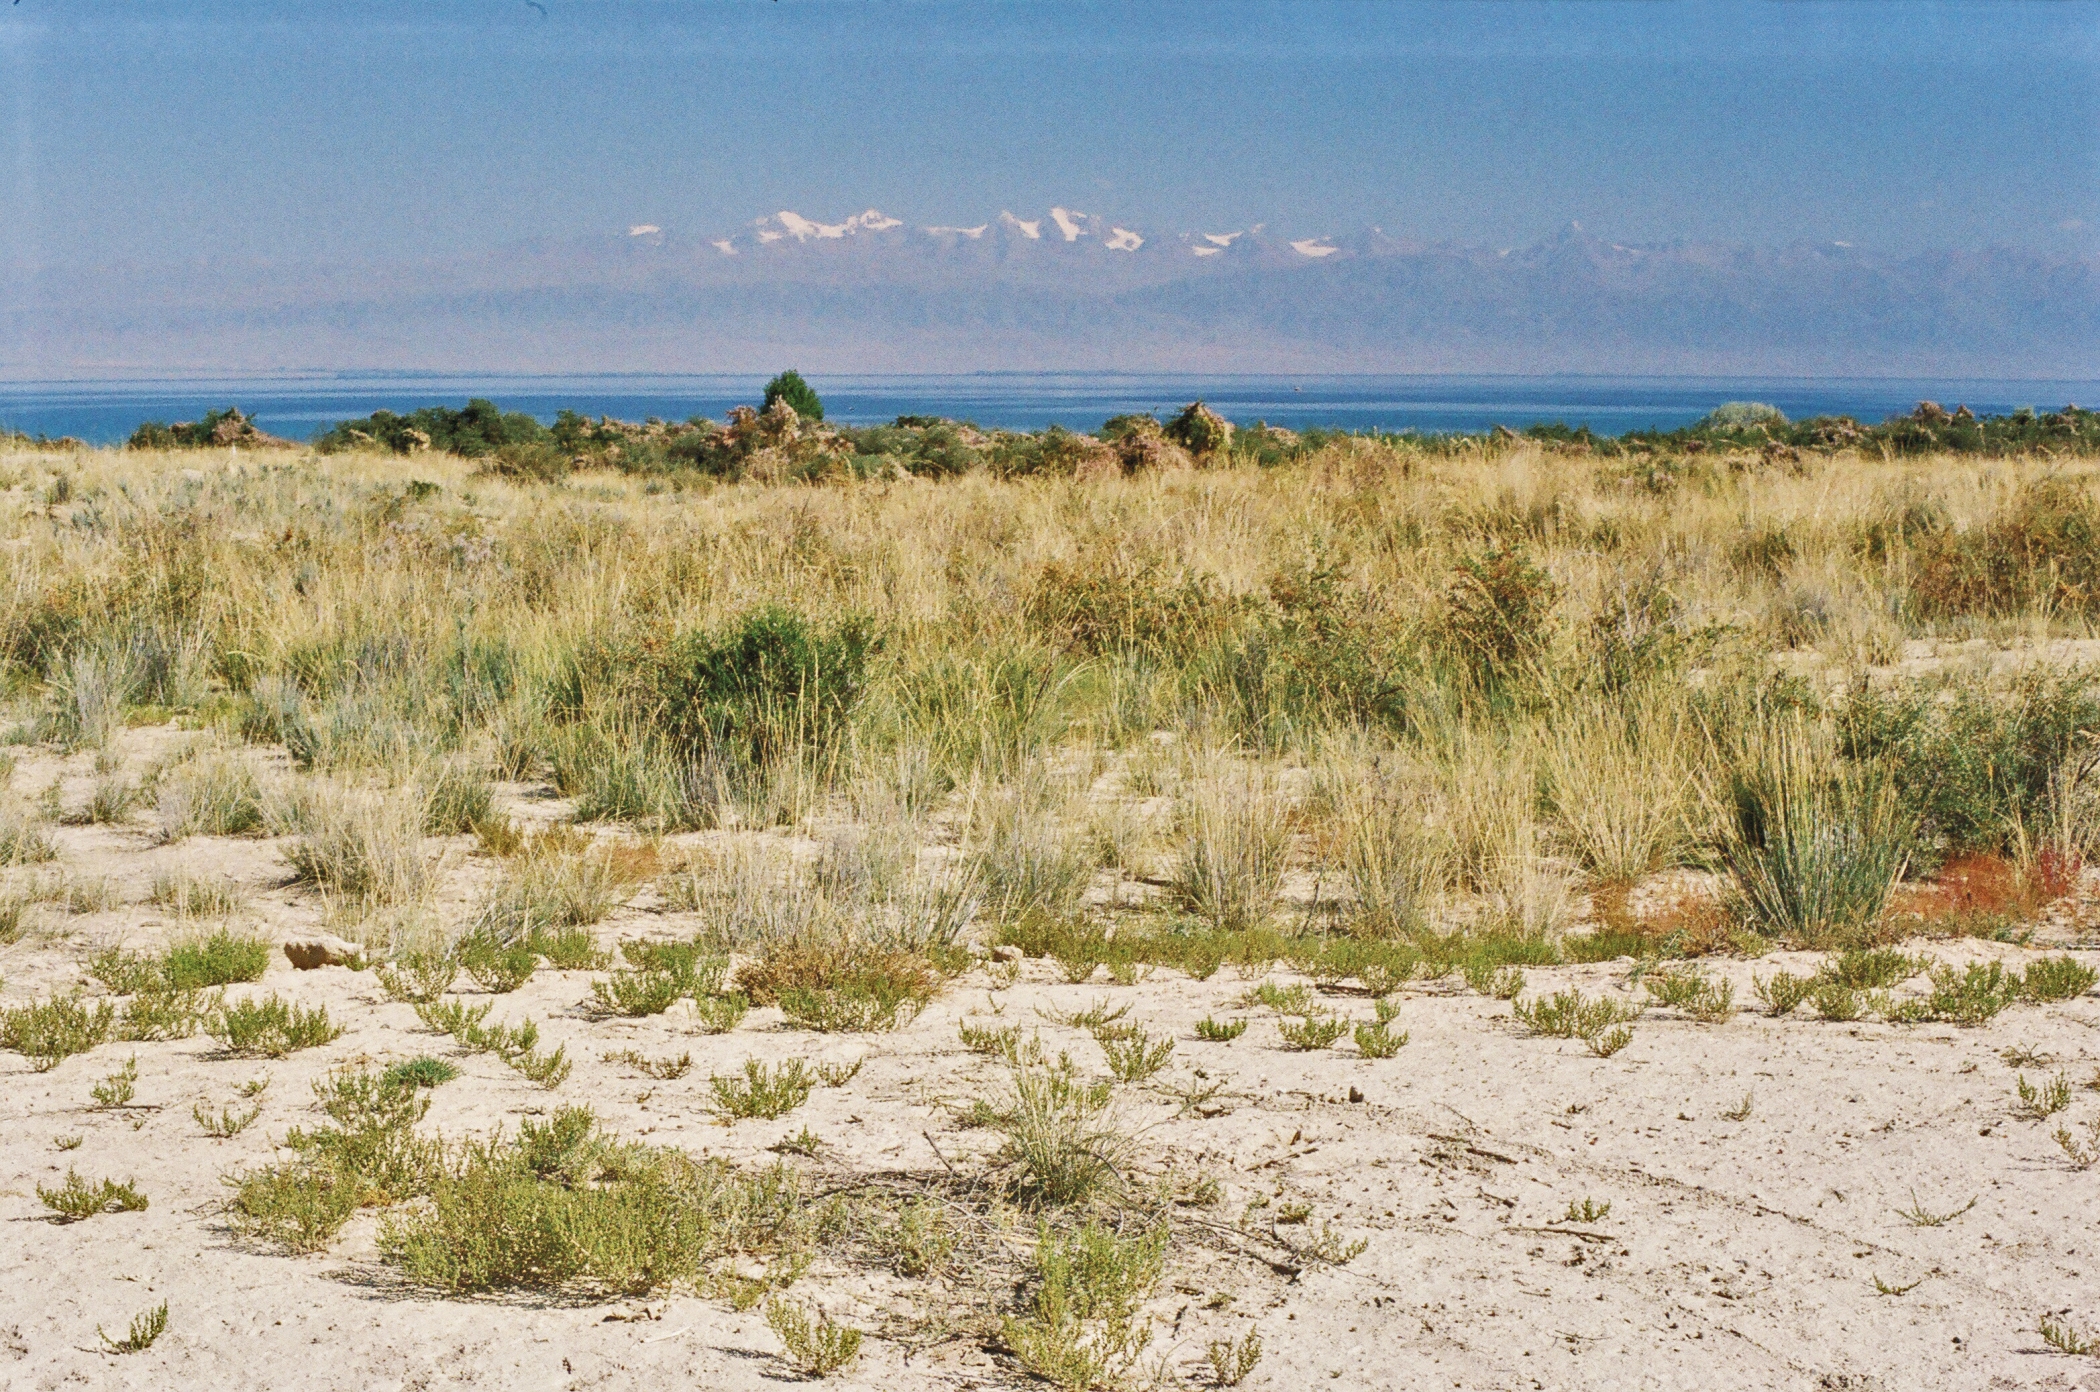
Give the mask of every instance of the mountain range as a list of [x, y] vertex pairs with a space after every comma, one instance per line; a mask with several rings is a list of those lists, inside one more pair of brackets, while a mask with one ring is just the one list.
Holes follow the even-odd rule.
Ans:
[[648, 226], [446, 257], [347, 262], [243, 261], [84, 267], [0, 276], [0, 376], [50, 378], [132, 372], [256, 372], [374, 368], [438, 371], [752, 371], [790, 362], [813, 372], [1033, 370], [1516, 372], [2088, 377], [2100, 374], [2100, 262], [1999, 246], [1887, 256], [1845, 244], [1615, 243], [1572, 224], [1526, 247], [1492, 248], [1408, 239], [1375, 228], [1343, 237], [1284, 237], [1262, 227], [1162, 234], [1060, 206], [1038, 216], [1004, 212], [971, 226], [920, 226], [873, 209], [829, 223], [784, 210], [726, 236]]

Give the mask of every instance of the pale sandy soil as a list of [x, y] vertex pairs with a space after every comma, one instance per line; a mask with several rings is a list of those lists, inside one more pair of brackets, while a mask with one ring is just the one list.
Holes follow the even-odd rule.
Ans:
[[[2012, 1009], [1982, 1029], [1738, 1017], [1712, 1027], [1653, 1010], [1612, 1059], [1517, 1029], [1506, 1005], [1446, 983], [1402, 989], [1409, 1045], [1391, 1060], [1283, 1051], [1270, 1012], [1234, 1006], [1249, 985], [1228, 968], [1202, 984], [1165, 971], [1137, 985], [1069, 985], [1050, 963], [1028, 963], [1010, 987], [980, 968], [895, 1035], [819, 1036], [780, 1029], [778, 1011], [756, 1011], [731, 1035], [697, 1034], [684, 1011], [637, 1021], [587, 1018], [588, 974], [545, 971], [496, 1005], [499, 1019], [532, 1018], [577, 1061], [573, 1078], [549, 1094], [487, 1056], [457, 1058], [464, 1076], [437, 1090], [427, 1127], [455, 1137], [580, 1101], [625, 1135], [754, 1162], [805, 1125], [827, 1141], [821, 1174], [937, 1173], [981, 1150], [951, 1109], [995, 1089], [999, 1066], [960, 1048], [957, 1022], [995, 1010], [1098, 1067], [1094, 1042], [1037, 1014], [1106, 999], [1178, 1040], [1170, 1079], [1229, 1077], [1212, 1115], [1182, 1115], [1156, 1092], [1132, 1090], [1127, 1110], [1151, 1164], [1208, 1170], [1226, 1190], [1213, 1220], [1230, 1226], [1255, 1199], [1300, 1204], [1367, 1248], [1349, 1263], [1289, 1273], [1190, 1244], [1161, 1286], [1153, 1351], [1189, 1386], [1207, 1341], [1258, 1329], [1267, 1353], [1246, 1385], [1258, 1388], [2100, 1388], [2100, 1362], [2053, 1353], [2035, 1332], [2045, 1311], [2100, 1324], [2100, 1170], [2075, 1171], [2050, 1133], [2100, 1114], [2100, 999]], [[326, 1254], [288, 1258], [235, 1239], [217, 1213], [224, 1173], [268, 1159], [288, 1128], [314, 1124], [309, 1082], [346, 1063], [454, 1053], [363, 972], [294, 972], [280, 956], [254, 991], [322, 1003], [350, 1028], [337, 1042], [270, 1064], [220, 1057], [209, 1039], [104, 1046], [39, 1075], [17, 1054], [0, 1057], [0, 1388], [765, 1388], [795, 1380], [760, 1314], [681, 1294], [641, 1305], [442, 1299], [402, 1288], [376, 1254], [373, 1217], [359, 1217]], [[118, 907], [72, 918], [54, 911], [0, 958], [7, 1005], [76, 984], [82, 958], [110, 941], [148, 947], [172, 927], [145, 899], [153, 875], [179, 868], [239, 874], [257, 889], [251, 919], [278, 936], [319, 921], [268, 841], [200, 839], [156, 848], [142, 827], [58, 829], [68, 871], [110, 879]], [[867, 1059], [861, 1074], [779, 1121], [720, 1125], [706, 1109], [707, 1078], [749, 1058]], [[892, 1389], [1012, 1386], [1026, 1380], [967, 1338], [921, 1348], [876, 1336], [836, 1386]], [[89, 1176], [135, 1177], [151, 1209], [54, 1225], [33, 1193], [72, 1166]], [[883, 1331], [905, 1297], [879, 1279], [819, 1263], [796, 1291], [863, 1329]], [[2016, 1118], [2014, 1046], [2043, 1056], [2079, 1086], [2065, 1116], [2039, 1123]], [[230, 1105], [241, 1082], [270, 1074], [261, 1120], [226, 1143], [201, 1135], [191, 1104]], [[96, 1334], [165, 1299], [171, 1326], [151, 1351], [122, 1358], [99, 1352]], [[1528, 971], [1532, 990], [1627, 991], [1625, 963]], [[692, 930], [643, 899], [603, 924], [606, 939]], [[136, 1054], [140, 1076], [132, 1108], [91, 1111], [89, 1087]], [[657, 1082], [600, 1056], [623, 1049], [694, 1057], [686, 1078]], [[1717, 964], [1747, 1002], [1753, 973], [1813, 968], [1811, 955]], [[1252, 1016], [1255, 1025], [1233, 1044], [1200, 1043], [1191, 1028], [1205, 1014]], [[2100, 965], [2100, 943], [2062, 916], [2042, 934]], [[1947, 960], [2031, 954], [1991, 943], [1913, 944]], [[1952, 1210], [1975, 1205], [1939, 1227], [1913, 1226], [1898, 1209]], [[1611, 1203], [1601, 1222], [1560, 1222], [1571, 1201]], [[39, 787], [56, 767], [24, 764], [15, 787]], [[1336, 994], [1329, 1004], [1368, 1019], [1369, 1001]]]

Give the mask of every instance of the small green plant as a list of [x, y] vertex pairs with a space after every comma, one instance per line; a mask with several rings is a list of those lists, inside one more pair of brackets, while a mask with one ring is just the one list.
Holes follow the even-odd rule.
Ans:
[[434, 1002], [449, 989], [459, 970], [458, 958], [450, 951], [411, 951], [399, 954], [378, 968], [375, 974], [382, 988], [392, 1000], [410, 1003]]
[[168, 990], [185, 991], [260, 980], [274, 954], [269, 942], [221, 928], [206, 938], [172, 946], [165, 958], [161, 968]]
[[1855, 990], [1886, 989], [1908, 979], [1924, 969], [1925, 963], [1898, 950], [1890, 948], [1866, 949], [1844, 950], [1827, 962], [1820, 973], [1823, 977]]
[[65, 1183], [52, 1189], [38, 1184], [36, 1192], [43, 1204], [55, 1213], [61, 1222], [74, 1222], [102, 1214], [142, 1211], [148, 1207], [148, 1200], [128, 1180], [121, 1183], [106, 1178], [91, 1184], [81, 1178], [77, 1171], [69, 1169]]
[[1323, 1009], [1309, 986], [1299, 983], [1286, 988], [1265, 980], [1241, 1003], [1250, 1005], [1259, 1004], [1280, 1014], [1306, 1016], [1322, 1013]]
[[781, 1340], [793, 1365], [809, 1376], [825, 1378], [849, 1365], [856, 1357], [863, 1337], [860, 1331], [835, 1323], [821, 1315], [814, 1321], [801, 1306], [776, 1297], [766, 1302], [765, 1317], [768, 1325]]
[[614, 971], [607, 979], [592, 982], [595, 1013], [633, 1018], [661, 1014], [686, 993], [684, 981], [673, 972], [651, 969]]
[[2037, 1086], [2029, 1083], [2023, 1073], [2018, 1075], [2016, 1089], [2020, 1104], [2019, 1110], [2028, 1120], [2041, 1121], [2068, 1108], [2071, 1098], [2071, 1087], [2066, 1075], [2059, 1071], [2054, 1077]]
[[2085, 1170], [2100, 1162], [2100, 1116], [2088, 1120], [2084, 1125], [2084, 1140], [2080, 1139], [2061, 1123], [2053, 1134], [2053, 1138], [2076, 1169]]
[[26, 1055], [38, 1072], [48, 1071], [69, 1056], [89, 1051], [109, 1039], [117, 1023], [117, 1010], [108, 1000], [96, 1001], [92, 1007], [73, 994], [0, 1012], [0, 1046]]
[[137, 1059], [133, 1055], [119, 1071], [108, 1076], [90, 1090], [96, 1109], [115, 1109], [129, 1105], [135, 1095], [138, 1074]]
[[2100, 979], [2100, 973], [2067, 955], [2037, 960], [2030, 964], [2022, 976], [2021, 991], [2026, 999], [2036, 1002], [2049, 1002], [2070, 999], [2083, 995]]
[[166, 1041], [190, 1037], [219, 1004], [223, 993], [208, 993], [202, 990], [177, 992], [158, 987], [136, 995], [126, 1004], [115, 1028], [115, 1037], [129, 1041]]
[[1205, 1359], [1212, 1387], [1237, 1387], [1252, 1373], [1262, 1357], [1263, 1347], [1258, 1334], [1250, 1329], [1240, 1341], [1214, 1340], [1207, 1345]]
[[206, 1023], [206, 1032], [232, 1055], [280, 1058], [296, 1051], [329, 1043], [343, 1034], [343, 1027], [331, 1021], [324, 1006], [304, 1007], [287, 1002], [274, 993], [260, 1000], [249, 999], [222, 1008]]
[[675, 1080], [686, 1075], [692, 1067], [691, 1053], [684, 1053], [676, 1058], [652, 1059], [632, 1049], [602, 1055], [602, 1062], [625, 1064], [655, 1079], [666, 1081]]
[[1609, 1201], [1598, 1203], [1587, 1196], [1579, 1201], [1571, 1201], [1561, 1221], [1567, 1223], [1591, 1224], [1602, 1221], [1610, 1214], [1613, 1204]]
[[1862, 992], [1833, 979], [1819, 978], [1809, 996], [1810, 1004], [1820, 1018], [1833, 1022], [1850, 1022], [1860, 1018], [1865, 1009]]
[[150, 1348], [165, 1331], [168, 1323], [168, 1304], [164, 1301], [159, 1305], [134, 1317], [130, 1322], [128, 1331], [122, 1339], [112, 1340], [98, 1324], [97, 1333], [106, 1352], [117, 1355], [142, 1352]]
[[1011, 1057], [1018, 1046], [1021, 1032], [1018, 1026], [973, 1025], [968, 1019], [959, 1023], [959, 1037], [965, 1048], [974, 1053], [1005, 1057]]
[[508, 994], [518, 989], [528, 981], [537, 969], [539, 957], [531, 944], [525, 940], [503, 941], [483, 931], [463, 936], [458, 947], [458, 963], [478, 985], [491, 994]]
[[1913, 1189], [1911, 1197], [1912, 1201], [1910, 1208], [1895, 1211], [1915, 1227], [1941, 1227], [1975, 1208], [1978, 1198], [1974, 1197], [1960, 1208], [1945, 1212], [1927, 1211]]
[[1160, 1072], [1168, 1063], [1174, 1050], [1174, 1041], [1169, 1035], [1153, 1039], [1140, 1030], [1134, 1030], [1124, 1037], [1104, 1036], [1099, 1039], [1111, 1074], [1120, 1082], [1142, 1082]]
[[2073, 1356], [2093, 1356], [2100, 1353], [2100, 1342], [2084, 1335], [2067, 1322], [2059, 1322], [2045, 1314], [2039, 1320], [2038, 1332], [2047, 1344], [2059, 1352]]
[[1721, 1112], [1721, 1116], [1726, 1120], [1733, 1122], [1741, 1122], [1749, 1119], [1754, 1110], [1754, 1092], [1746, 1092], [1740, 1103], [1736, 1106]]
[[1684, 968], [1643, 976], [1643, 986], [1654, 1000], [1667, 1007], [1675, 1008], [1701, 1023], [1720, 1023], [1731, 1017], [1735, 1010], [1732, 982], [1723, 981], [1717, 984], [1697, 968]]
[[1872, 1278], [1872, 1282], [1878, 1295], [1893, 1297], [1899, 1297], [1908, 1293], [1922, 1283], [1922, 1279], [1898, 1286], [1887, 1284], [1876, 1273]]
[[1782, 1017], [1790, 1014], [1816, 990], [1817, 978], [1780, 971], [1768, 979], [1753, 975], [1753, 990], [1759, 1001], [1773, 1018]]
[[1931, 1017], [1967, 1026], [1983, 1025], [2016, 1001], [2021, 989], [2021, 977], [2006, 971], [2002, 963], [1994, 961], [1987, 963], [1973, 962], [1960, 972], [1946, 965], [1935, 966], [1930, 973], [1932, 989], [1924, 1004]]
[[1289, 1050], [1309, 1052], [1326, 1049], [1349, 1031], [1349, 1023], [1337, 1017], [1308, 1016], [1299, 1018], [1278, 1019], [1277, 1028], [1283, 1047]]
[[930, 1275], [945, 1266], [956, 1245], [957, 1237], [941, 1206], [928, 1199], [910, 1198], [899, 1207], [894, 1223], [878, 1230], [879, 1246], [887, 1252], [893, 1269], [903, 1276], [915, 1279]]
[[70, 1152], [79, 1149], [84, 1142], [84, 1137], [80, 1134], [76, 1133], [71, 1135], [54, 1138], [54, 1146], [62, 1152]]
[[446, 1060], [428, 1056], [419, 1056], [389, 1066], [382, 1075], [383, 1081], [391, 1086], [414, 1088], [435, 1088], [458, 1077], [461, 1073], [458, 1067]]
[[808, 1158], [816, 1158], [825, 1142], [806, 1125], [795, 1135], [785, 1138], [768, 1148], [775, 1153], [799, 1155]]
[[1610, 1058], [1632, 1042], [1633, 1036], [1631, 1028], [1624, 1025], [1618, 1025], [1584, 1038], [1583, 1042], [1590, 1053], [1598, 1058]]
[[833, 1089], [841, 1088], [858, 1076], [867, 1059], [863, 1056], [854, 1060], [851, 1064], [825, 1062], [817, 1064], [813, 1071], [822, 1086]]
[[570, 1075], [573, 1065], [567, 1058], [565, 1046], [557, 1046], [553, 1051], [544, 1053], [528, 1049], [501, 1054], [505, 1063], [529, 1081], [549, 1090], [559, 1088]]
[[1381, 1020], [1377, 1022], [1359, 1022], [1354, 1026], [1353, 1037], [1359, 1053], [1368, 1058], [1383, 1059], [1393, 1057], [1409, 1042], [1410, 1034], [1406, 1031], [1393, 1032], [1390, 1021]]
[[721, 995], [701, 997], [694, 1000], [694, 1018], [697, 1026], [704, 1034], [719, 1034], [733, 1031], [748, 1012], [750, 1004], [748, 997], [740, 991]]
[[1002, 1339], [1025, 1370], [1070, 1392], [1082, 1392], [1119, 1377], [1134, 1364], [1151, 1339], [1150, 1323], [1139, 1318], [1140, 1308], [1162, 1277], [1167, 1234], [1160, 1228], [1134, 1238], [1090, 1222], [1078, 1231], [1062, 1237], [1045, 1228], [1039, 1236], [1035, 1258], [1035, 1279], [1023, 1313], [1002, 1320]]
[[193, 1104], [192, 1116], [207, 1137], [218, 1140], [229, 1139], [237, 1135], [259, 1117], [261, 1110], [259, 1102], [244, 1112], [227, 1106], [214, 1115], [202, 1102]]
[[1608, 1057], [1631, 1040], [1631, 1031], [1624, 1026], [1641, 1016], [1642, 1006], [1603, 999], [1590, 1000], [1571, 990], [1536, 998], [1528, 1003], [1520, 999], [1512, 1003], [1513, 1018], [1536, 1034], [1584, 1041], [1599, 1057]]
[[742, 1076], [710, 1077], [714, 1111], [731, 1120], [751, 1118], [775, 1119], [803, 1105], [816, 1085], [817, 1078], [802, 1060], [796, 1059], [769, 1066], [754, 1058], [746, 1060]]
[[1221, 1022], [1207, 1016], [1195, 1025], [1196, 1038], [1207, 1042], [1230, 1043], [1245, 1033], [1250, 1023], [1245, 1018]]

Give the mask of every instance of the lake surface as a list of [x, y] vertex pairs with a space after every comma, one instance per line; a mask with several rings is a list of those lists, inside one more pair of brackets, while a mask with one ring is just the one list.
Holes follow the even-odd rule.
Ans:
[[[1960, 379], [1652, 378], [1469, 376], [1195, 376], [1046, 373], [811, 377], [831, 421], [872, 425], [905, 414], [949, 416], [989, 427], [1096, 429], [1109, 415], [1145, 411], [1167, 414], [1198, 398], [1239, 424], [1259, 419], [1293, 428], [1441, 432], [1562, 421], [1604, 433], [1687, 425], [1726, 400], [1772, 403], [1792, 418], [1839, 413], [1874, 423], [1929, 399], [1986, 413], [2100, 404], [2100, 382]], [[757, 402], [766, 376], [463, 376], [364, 374], [222, 379], [0, 383], [0, 427], [103, 444], [122, 441], [142, 420], [194, 420], [208, 410], [237, 404], [270, 433], [303, 440], [341, 420], [435, 404], [458, 407], [477, 395], [550, 422], [562, 408], [623, 419], [725, 418], [733, 405]]]

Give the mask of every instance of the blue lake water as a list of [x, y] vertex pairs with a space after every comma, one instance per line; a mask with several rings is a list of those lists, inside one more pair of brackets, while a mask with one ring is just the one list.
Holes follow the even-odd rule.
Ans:
[[[901, 376], [810, 376], [832, 421], [871, 425], [905, 414], [949, 416], [993, 428], [1038, 429], [1053, 423], [1090, 431], [1111, 415], [1137, 411], [1170, 412], [1199, 397], [1233, 421], [1382, 431], [1468, 431], [1560, 421], [1605, 433], [1686, 425], [1726, 400], [1757, 400], [1775, 405], [1791, 418], [1838, 413], [1874, 423], [1929, 399], [1986, 413], [2100, 404], [2100, 382], [1960, 379], [1700, 378], [1457, 376], [1225, 376], [1046, 373]], [[0, 383], [0, 427], [103, 443], [122, 441], [142, 420], [191, 420], [214, 408], [237, 404], [270, 433], [303, 440], [343, 419], [436, 404], [458, 407], [476, 395], [549, 421], [564, 408], [623, 419], [725, 418], [732, 405], [757, 402], [765, 376], [459, 376], [370, 373], [271, 378]]]

